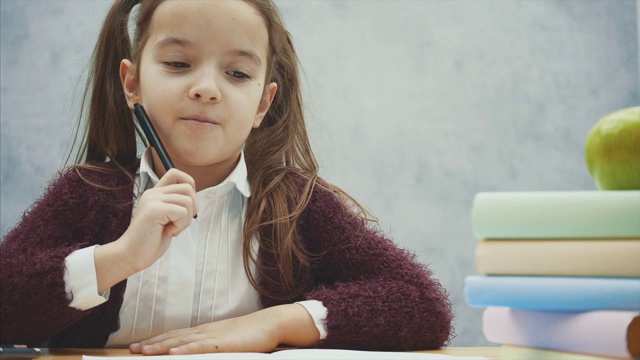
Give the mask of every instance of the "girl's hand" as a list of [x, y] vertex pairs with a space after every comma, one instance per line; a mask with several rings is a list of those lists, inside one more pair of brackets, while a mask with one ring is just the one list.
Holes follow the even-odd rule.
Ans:
[[140, 198], [130, 225], [119, 241], [123, 242], [130, 265], [135, 272], [145, 269], [151, 265], [164, 254], [168, 247], [172, 238], [178, 235], [188, 227], [197, 211], [197, 205], [195, 189], [195, 183], [192, 177], [185, 173], [176, 169], [171, 169], [164, 174], [154, 188], [145, 191]]
[[201, 325], [196, 327], [171, 331], [148, 340], [129, 345], [132, 353], [149, 355], [168, 354], [190, 354], [224, 352], [271, 352], [280, 344], [285, 344], [301, 347], [308, 347], [318, 342], [320, 335], [310, 315], [303, 306], [296, 304], [289, 304], [272, 307], [239, 317]]
[[192, 177], [185, 173], [176, 169], [171, 169], [164, 174], [154, 188], [145, 191], [140, 198], [129, 227], [121, 237], [116, 241], [96, 248], [94, 253], [98, 283], [98, 292], [102, 293], [115, 284], [150, 266], [165, 253], [172, 239], [188, 227], [193, 217], [197, 212], [197, 204], [195, 190], [195, 182]]

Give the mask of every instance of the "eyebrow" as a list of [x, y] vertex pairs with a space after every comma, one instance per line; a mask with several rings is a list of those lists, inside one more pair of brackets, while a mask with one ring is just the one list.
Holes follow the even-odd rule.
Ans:
[[[158, 42], [154, 45], [154, 50], [161, 50], [166, 47], [177, 46], [185, 48], [193, 46], [193, 42], [189, 41], [190, 40], [174, 37], [168, 37]], [[245, 58], [253, 62], [258, 66], [262, 66], [262, 61], [260, 57], [254, 52], [250, 50], [235, 49], [228, 52], [230, 56]]]
[[154, 45], [154, 49], [159, 50], [167, 47], [174, 46], [185, 47], [189, 47], [193, 45], [194, 44], [190, 41], [185, 39], [174, 37], [168, 37], [164, 39], [163, 39]]
[[231, 50], [229, 53], [230, 55], [238, 57], [246, 58], [254, 63], [259, 66], [262, 66], [262, 61], [258, 55], [254, 52], [253, 51], [236, 49], [237, 50]]

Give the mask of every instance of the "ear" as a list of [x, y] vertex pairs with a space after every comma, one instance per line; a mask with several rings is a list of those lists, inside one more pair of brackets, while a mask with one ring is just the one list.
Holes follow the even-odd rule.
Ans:
[[277, 83], [273, 82], [264, 87], [263, 92], [256, 115], [253, 126], [253, 128], [258, 128], [271, 105], [276, 93], [277, 89]]
[[138, 80], [136, 76], [136, 66], [129, 59], [125, 59], [121, 61], [119, 72], [120, 77], [125, 97], [129, 108], [133, 110], [134, 104], [140, 102], [139, 88], [138, 84]]

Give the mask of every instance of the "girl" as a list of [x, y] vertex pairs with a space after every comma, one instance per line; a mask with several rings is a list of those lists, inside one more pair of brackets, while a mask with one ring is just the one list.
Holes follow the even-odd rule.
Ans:
[[[365, 212], [343, 192], [317, 177], [318, 170], [305, 130], [296, 54], [277, 10], [270, 0], [222, 1], [116, 0], [107, 16], [97, 44], [87, 93], [91, 96], [87, 117], [88, 126], [77, 164], [62, 172], [0, 244], [1, 308], [0, 342], [56, 347], [129, 347], [132, 353], [173, 354], [237, 351], [270, 352], [280, 344], [376, 350], [436, 349], [446, 344], [451, 336], [452, 312], [446, 294], [429, 270], [369, 225]], [[138, 157], [136, 131], [131, 111], [137, 102], [145, 107], [176, 168], [166, 171], [153, 147]], [[129, 14], [140, 1], [135, 33], [131, 42], [127, 30]]]

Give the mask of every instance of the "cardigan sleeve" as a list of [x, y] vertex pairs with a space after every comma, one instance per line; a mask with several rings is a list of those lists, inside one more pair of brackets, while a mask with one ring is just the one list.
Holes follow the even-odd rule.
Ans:
[[[42, 197], [24, 214], [20, 222], [10, 230], [0, 244], [0, 311], [2, 320], [0, 324], [0, 342], [5, 343], [16, 343], [37, 346], [46, 345], [51, 339], [90, 314], [94, 310], [80, 311], [68, 306], [71, 300], [67, 298], [64, 282], [65, 259], [70, 253], [78, 249], [115, 240], [126, 228], [131, 212], [126, 215], [126, 206], [117, 205], [117, 196], [106, 190], [101, 190], [85, 182], [83, 178], [90, 179], [96, 171], [83, 170], [83, 177], [75, 170], [71, 170], [56, 178], [49, 186]], [[118, 208], [119, 216], [109, 217]], [[133, 194], [128, 190], [130, 200]], [[109, 186], [114, 184], [101, 184]]]
[[366, 226], [365, 222], [345, 207], [344, 202], [336, 194], [321, 188], [317, 188], [300, 222], [301, 236], [308, 249], [320, 256], [312, 265], [313, 281], [316, 286], [307, 295], [307, 299], [320, 300], [328, 310], [326, 321], [328, 336], [317, 345], [323, 347], [377, 350], [401, 350], [435, 349], [446, 345], [453, 333], [452, 324], [453, 314], [446, 292], [427, 267], [417, 261], [413, 254], [396, 246], [391, 240], [378, 231]]

